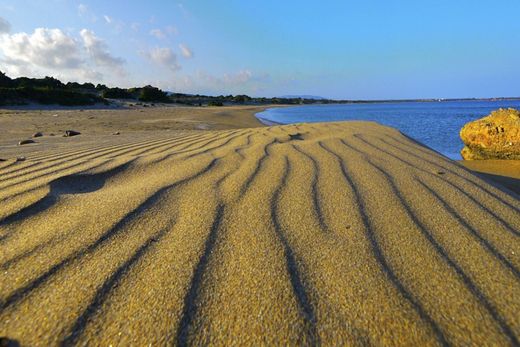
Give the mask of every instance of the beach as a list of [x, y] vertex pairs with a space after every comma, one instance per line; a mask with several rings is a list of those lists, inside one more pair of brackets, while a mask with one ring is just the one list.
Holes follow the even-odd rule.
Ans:
[[[115, 345], [390, 345], [519, 345], [520, 335], [520, 217], [520, 200], [511, 189], [472, 173], [465, 167], [408, 138], [395, 129], [372, 122], [355, 121], [264, 126], [254, 115], [266, 108], [262, 106], [198, 108], [165, 107], [118, 110], [0, 111], [0, 195], [0, 336], [26, 346]], [[18, 146], [17, 142], [40, 130], [44, 135], [33, 144]], [[500, 163], [479, 170], [494, 174], [505, 166]], [[80, 136], [62, 137], [64, 130], [81, 131]], [[501, 171], [504, 176], [514, 179], [514, 174]]]

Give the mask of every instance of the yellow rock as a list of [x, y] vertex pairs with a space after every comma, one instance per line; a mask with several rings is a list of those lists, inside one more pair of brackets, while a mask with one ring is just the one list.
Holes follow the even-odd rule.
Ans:
[[460, 136], [465, 145], [461, 153], [462, 157], [466, 160], [495, 159], [520, 159], [520, 111], [513, 109], [500, 109], [491, 113], [490, 115], [478, 120], [466, 124], [460, 131]]

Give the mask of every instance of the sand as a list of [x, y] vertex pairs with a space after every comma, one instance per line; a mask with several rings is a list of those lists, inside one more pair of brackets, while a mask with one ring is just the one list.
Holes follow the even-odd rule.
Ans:
[[463, 160], [459, 162], [464, 166], [489, 182], [490, 183], [513, 192], [520, 196], [520, 160]]
[[[469, 172], [466, 168], [414, 142], [393, 129], [369, 122], [344, 122], [258, 127], [250, 109], [226, 117], [224, 108], [211, 115], [199, 110], [199, 121], [218, 129], [227, 128], [220, 120], [236, 124], [236, 130], [192, 130], [184, 120], [174, 129], [175, 118], [163, 110], [147, 110], [152, 116], [117, 120], [121, 136], [110, 135], [115, 127], [89, 126], [78, 120], [77, 129], [86, 133], [75, 138], [47, 137], [28, 147], [0, 147], [0, 155], [8, 157], [24, 150], [25, 162], [0, 161], [0, 335], [28, 346], [110, 345], [114, 346], [201, 345], [386, 345], [390, 346], [481, 345], [518, 345], [520, 337], [520, 201]], [[140, 126], [167, 126], [171, 129], [145, 129]], [[10, 144], [15, 140], [13, 133], [1, 141]], [[67, 125], [74, 125], [75, 118], [71, 115]]]

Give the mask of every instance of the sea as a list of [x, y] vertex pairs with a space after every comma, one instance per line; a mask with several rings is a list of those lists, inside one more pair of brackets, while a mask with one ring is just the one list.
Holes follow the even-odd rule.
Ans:
[[463, 144], [459, 136], [460, 129], [467, 123], [487, 115], [492, 111], [501, 108], [513, 108], [520, 109], [520, 100], [501, 100], [497, 101], [453, 101], [431, 102], [413, 102], [346, 104], [306, 105], [280, 108], [271, 108], [255, 115], [266, 124], [285, 124], [307, 122], [347, 121], [354, 120], [374, 121], [384, 125], [393, 127], [405, 134], [451, 159], [458, 160], [462, 159], [460, 154]]

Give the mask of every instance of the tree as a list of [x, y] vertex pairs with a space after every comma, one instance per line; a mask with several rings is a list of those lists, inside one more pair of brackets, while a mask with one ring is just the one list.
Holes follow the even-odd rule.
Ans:
[[0, 72], [0, 87], [7, 88], [8, 88], [12, 86], [12, 82], [11, 78], [9, 78], [6, 74], [1, 71]]
[[172, 101], [168, 98], [167, 94], [158, 88], [148, 85], [144, 87], [143, 87], [140, 92], [139, 99], [140, 101], [151, 102], [168, 102]]

